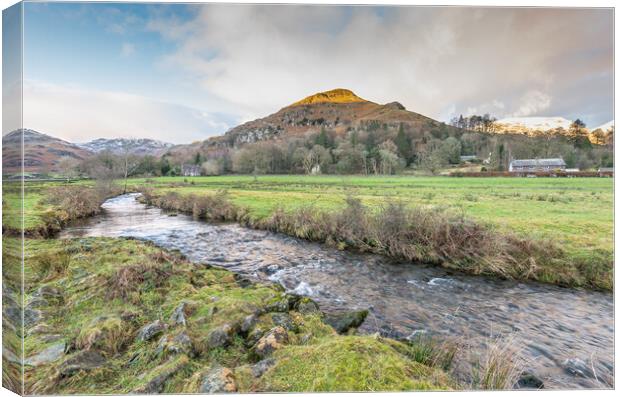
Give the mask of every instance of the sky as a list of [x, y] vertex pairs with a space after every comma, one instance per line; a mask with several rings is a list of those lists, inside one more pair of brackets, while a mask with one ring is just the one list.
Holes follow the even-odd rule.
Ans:
[[582, 118], [590, 128], [613, 120], [613, 15], [611, 9], [578, 9], [336, 6], [108, 3], [25, 3], [24, 14], [23, 94], [24, 126], [74, 142], [82, 142], [101, 137], [147, 137], [174, 143], [188, 143], [221, 134], [242, 122], [265, 116], [306, 96], [334, 88], [348, 88], [365, 99], [380, 103], [398, 101], [411, 110], [445, 122], [453, 116], [489, 113], [497, 117], [558, 116], [569, 119]]

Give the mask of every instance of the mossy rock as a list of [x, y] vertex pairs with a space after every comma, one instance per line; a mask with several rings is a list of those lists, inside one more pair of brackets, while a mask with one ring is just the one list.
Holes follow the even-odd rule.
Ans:
[[256, 388], [263, 391], [302, 392], [388, 391], [441, 390], [450, 389], [451, 384], [447, 375], [440, 370], [423, 365], [409, 359], [373, 337], [343, 336], [339, 337], [325, 338], [314, 344], [302, 346], [287, 346], [274, 353], [275, 364], [260, 379]]

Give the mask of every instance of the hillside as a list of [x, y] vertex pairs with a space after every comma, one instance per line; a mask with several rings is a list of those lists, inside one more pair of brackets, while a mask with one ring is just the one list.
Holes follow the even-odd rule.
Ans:
[[247, 122], [231, 129], [223, 136], [210, 139], [207, 146], [228, 146], [237, 147], [247, 143], [293, 136], [301, 136], [310, 132], [317, 132], [324, 128], [339, 134], [343, 134], [350, 129], [359, 127], [366, 128], [377, 126], [385, 126], [397, 128], [401, 123], [412, 129], [420, 132], [427, 131], [445, 124], [414, 112], [406, 110], [404, 106], [397, 102], [393, 102], [383, 105], [366, 100], [347, 89], [337, 89], [323, 92], [312, 95], [283, 108], [277, 112], [266, 117]]
[[29, 129], [13, 131], [2, 138], [3, 154], [3, 174], [11, 174], [20, 172], [21, 162], [21, 142], [22, 136], [21, 132], [23, 131], [24, 152], [24, 171], [40, 173], [54, 171], [58, 171], [58, 162], [64, 157], [68, 157], [80, 160], [85, 158], [92, 154], [90, 151], [72, 143]]

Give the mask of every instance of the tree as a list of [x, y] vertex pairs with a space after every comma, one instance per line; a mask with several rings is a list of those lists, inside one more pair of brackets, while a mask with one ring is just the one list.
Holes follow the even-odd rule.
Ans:
[[58, 169], [60, 174], [65, 178], [67, 183], [78, 175], [78, 171], [79, 161], [73, 157], [67, 156], [63, 156], [58, 163]]
[[408, 164], [412, 155], [412, 150], [411, 141], [404, 131], [404, 127], [402, 123], [399, 126], [398, 132], [394, 141], [395, 144], [398, 150], [398, 153], [401, 158], [405, 159]]
[[325, 127], [322, 127], [320, 132], [317, 136], [315, 140], [315, 144], [318, 145], [322, 146], [325, 148], [333, 148], [334, 144], [332, 136], [326, 131]]
[[121, 151], [120, 163], [124, 180], [123, 194], [125, 194], [127, 190], [127, 184], [128, 178], [138, 167], [140, 163], [140, 158], [136, 155], [131, 152], [130, 142], [128, 142], [122, 146]]
[[592, 139], [594, 144], [601, 145], [605, 144], [606, 140], [606, 135], [605, 133], [602, 129], [598, 128], [591, 132]]
[[423, 151], [418, 154], [418, 166], [434, 175], [445, 165], [444, 159], [442, 157], [439, 150], [432, 150], [430, 151]]
[[440, 149], [441, 153], [440, 154], [443, 158], [445, 162], [452, 164], [460, 164], [461, 145], [460, 141], [453, 137], [449, 137], [444, 141], [442, 143]]
[[575, 147], [583, 149], [591, 148], [591, 143], [588, 136], [588, 132], [586, 129], [586, 124], [579, 119], [577, 119], [570, 125], [568, 133], [568, 137]]

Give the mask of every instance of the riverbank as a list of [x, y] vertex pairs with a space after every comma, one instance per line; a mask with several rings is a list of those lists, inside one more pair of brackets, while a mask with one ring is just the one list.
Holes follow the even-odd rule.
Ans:
[[613, 267], [609, 257], [603, 254], [584, 256], [572, 255], [564, 249], [551, 241], [521, 237], [469, 219], [460, 214], [439, 208], [411, 207], [397, 201], [389, 201], [375, 208], [368, 208], [356, 197], [347, 197], [345, 206], [337, 212], [322, 210], [310, 205], [287, 211], [281, 207], [265, 218], [255, 218], [248, 208], [235, 205], [226, 192], [222, 191], [212, 194], [178, 193], [174, 191], [160, 191], [141, 186], [137, 186], [145, 203], [165, 209], [192, 214], [195, 218], [210, 221], [236, 221], [248, 227], [273, 231], [308, 240], [327, 244], [342, 249], [350, 249], [378, 254], [399, 260], [428, 263], [467, 273], [519, 280], [530, 280], [570, 287], [581, 287], [606, 291], [613, 290]]
[[[237, 246], [237, 243], [234, 243], [235, 239], [229, 239], [229, 237], [232, 237], [227, 230], [240, 230], [241, 236], [245, 235], [251, 239], [248, 240], [242, 236], [238, 242], [238, 246], [240, 251], [244, 251], [245, 248], [246, 252], [248, 248], [253, 251], [253, 255], [259, 254], [260, 258], [262, 251], [262, 243], [261, 246], [261, 252], [259, 253], [255, 251], [252, 247], [253, 241], [263, 241], [260, 236], [264, 237], [272, 234], [269, 233], [253, 231], [249, 229], [244, 229], [238, 226], [232, 225], [226, 225], [216, 226], [207, 224], [203, 222], [198, 222], [189, 217], [184, 216], [180, 215], [177, 217], [172, 217], [168, 216], [164, 213], [155, 208], [148, 209], [144, 213], [139, 209], [144, 207], [144, 206], [135, 202], [134, 199], [135, 195], [130, 195], [124, 198], [120, 197], [117, 199], [110, 200], [106, 205], [106, 212], [104, 215], [96, 217], [92, 222], [88, 221], [83, 224], [86, 225], [90, 225], [86, 229], [82, 229], [81, 224], [74, 226], [74, 231], [70, 234], [64, 233], [65, 237], [77, 234], [79, 236], [83, 234], [80, 234], [80, 230], [86, 231], [87, 229], [90, 230], [95, 225], [101, 225], [106, 231], [109, 227], [105, 226], [107, 218], [111, 223], [111, 224], [119, 226], [119, 231], [127, 227], [132, 225], [131, 220], [129, 223], [123, 222], [117, 225], [114, 219], [134, 219], [133, 223], [138, 219], [142, 219], [142, 214], [146, 215], [147, 213], [153, 216], [151, 219], [156, 220], [159, 215], [160, 223], [147, 221], [145, 218], [143, 222], [139, 220], [139, 224], [145, 224], [141, 229], [149, 235], [154, 237], [158, 234], [153, 235], [152, 232], [168, 223], [177, 224], [183, 231], [187, 231], [190, 233], [174, 233], [168, 237], [168, 233], [162, 231], [161, 237], [165, 239], [158, 242], [157, 237], [152, 240], [157, 244], [161, 246], [166, 246], [170, 248], [177, 248], [182, 249], [177, 244], [182, 241], [188, 244], [192, 245], [192, 238], [199, 238], [201, 242], [202, 240], [209, 241], [209, 236], [214, 237], [209, 233], [204, 233], [201, 231], [206, 231], [211, 229], [216, 228], [224, 233], [224, 239], [229, 242], [223, 245], [228, 247]], [[416, 284], [414, 287], [413, 283], [409, 288], [411, 290], [417, 290], [421, 288], [423, 289], [426, 288], [432, 290], [439, 287], [435, 287], [436, 283], [442, 282], [444, 281], [449, 282], [452, 280], [444, 279], [438, 279], [428, 280], [428, 286], [426, 286], [426, 282], [422, 279], [418, 281], [416, 276], [402, 279], [401, 277], [400, 279], [406, 286], [411, 282], [407, 280], [416, 280]], [[277, 247], [273, 246], [273, 242], [275, 242], [270, 239], [268, 239], [264, 242], [266, 250], [264, 253], [268, 261], [267, 264], [273, 264], [277, 256], [269, 255], [269, 246], [272, 249], [277, 249]], [[121, 210], [120, 214], [115, 208], [119, 208], [117, 205], [112, 203], [118, 203], [122, 206], [128, 204], [121, 204], [127, 202], [128, 197], [134, 204], [129, 206], [125, 212]], [[465, 382], [465, 388], [477, 388], [490, 387], [488, 386], [480, 385], [481, 381], [476, 381], [475, 385], [470, 382]], [[299, 243], [304, 246], [307, 244], [302, 242], [294, 243], [292, 240], [282, 236], [273, 235], [273, 239], [277, 240], [282, 239], [285, 241], [291, 241], [296, 248]], [[564, 292], [560, 289], [549, 287], [544, 288], [550, 288], [563, 295], [576, 293], [577, 294], [584, 294], [587, 292], [577, 292], [579, 291], [571, 292], [568, 290], [564, 290]], [[205, 257], [211, 258], [216, 262], [222, 258], [221, 254], [215, 253], [217, 252], [212, 252]], [[199, 263], [203, 263], [200, 257], [196, 258], [191, 254], [191, 249], [189, 252], [184, 247], [183, 252], [191, 257], [194, 262]], [[449, 308], [450, 304], [441, 309], [436, 311], [445, 315], [454, 311]], [[499, 359], [500, 364], [504, 362], [505, 366], [509, 366], [510, 360], [513, 357], [503, 357]], [[229, 261], [235, 262], [236, 258], [234, 253], [227, 253], [221, 252], [225, 255], [229, 256]], [[336, 254], [338, 252], [336, 251], [324, 248], [320, 248], [323, 250], [330, 251], [335, 255], [350, 256], [351, 254], [344, 253]], [[291, 285], [291, 284], [285, 282], [284, 284], [288, 290], [294, 289], [297, 283]], [[396, 267], [384, 274], [389, 274], [393, 275], [399, 272]], [[314, 258], [314, 256], [305, 254], [301, 251], [301, 258]], [[370, 275], [371, 273], [364, 272], [360, 266], [354, 266], [360, 270], [362, 275], [366, 274]], [[329, 365], [325, 360], [320, 360], [316, 363], [322, 365]], [[573, 308], [568, 307], [567, 309], [572, 313], [575, 310], [579, 311], [581, 309], [573, 307]], [[474, 281], [475, 279], [482, 280], [485, 278], [471, 278], [470, 283], [476, 284], [478, 283]], [[580, 357], [580, 355], [576, 352], [567, 352], [569, 358], [574, 354]], [[522, 301], [516, 304], [520, 306], [523, 304], [524, 309], [528, 304]], [[134, 234], [137, 230], [133, 232], [130, 232], [129, 235], [136, 235], [136, 237], [140, 238], [140, 233]], [[518, 310], [518, 306], [511, 305], [513, 306], [509, 306], [509, 311], [513, 311], [516, 307]], [[467, 295], [458, 300], [462, 302], [465, 300], [469, 299]], [[467, 282], [463, 283], [459, 283], [463, 288], [468, 286]], [[374, 308], [373, 310], [373, 316], [380, 314]], [[559, 357], [562, 357], [562, 352], [554, 351], [554, 355], [559, 353]], [[378, 266], [374, 265], [366, 271], [373, 272], [369, 269], [374, 269]], [[495, 284], [496, 282], [488, 279], [487, 283]], [[411, 301], [425, 301], [425, 299], [414, 299]], [[461, 316], [460, 312], [457, 318], [454, 318], [453, 322], [454, 321], [458, 320]], [[500, 386], [501, 387], [510, 387], [513, 385], [511, 384]], [[490, 361], [495, 366], [498, 360]], [[375, 301], [373, 299], [369, 300], [368, 299], [364, 299], [365, 302]], [[253, 261], [246, 262], [247, 265], [252, 265]], [[350, 270], [348, 273], [345, 270], [345, 274], [353, 275]], [[557, 303], [551, 305], [559, 308], [564, 306], [557, 306]], [[120, 234], [104, 234], [107, 235], [117, 236]], [[321, 300], [321, 306], [322, 305], [328, 302]], [[488, 301], [499, 302], [495, 299], [487, 300]], [[597, 364], [597, 373], [601, 373], [599, 370], [598, 363]], [[209, 205], [210, 208], [217, 208], [217, 206]], [[418, 286], [418, 282], [423, 282], [422, 286]], [[202, 248], [206, 248], [210, 245], [208, 243]], [[560, 298], [554, 300], [559, 301], [564, 301]], [[289, 254], [288, 258], [292, 258], [290, 255], [291, 251], [287, 253]], [[411, 308], [408, 308], [411, 310], [405, 312], [412, 313]], [[402, 306], [398, 305], [393, 306], [402, 308]], [[467, 313], [468, 311], [464, 309], [463, 313]], [[337, 262], [342, 264], [346, 263], [346, 259], [345, 262]], [[121, 235], [127, 235], [125, 231]], [[319, 245], [313, 245], [319, 249]], [[458, 281], [454, 288], [458, 287]], [[593, 309], [595, 313], [599, 312], [595, 309]], [[225, 206], [219, 208], [224, 209], [227, 207]], [[459, 359], [459, 363], [462, 363], [463, 361]], [[547, 379], [545, 379], [545, 386], [547, 383]], [[564, 327], [563, 322], [559, 323]], [[133, 218], [135, 214], [138, 218]], [[193, 228], [194, 223], [197, 228]], [[256, 237], [250, 237], [252, 235], [256, 235]], [[368, 285], [368, 283], [363, 283], [363, 285]], [[504, 301], [501, 297], [499, 301]], [[98, 235], [96, 232], [92, 235]], [[393, 335], [388, 332], [387, 335]], [[29, 247], [26, 252], [30, 251]], [[247, 273], [242, 271], [241, 274]], [[437, 277], [445, 277], [443, 276], [434, 276]], [[368, 332], [367, 330], [360, 332]], [[367, 326], [369, 321], [366, 321]], [[365, 255], [359, 257], [366, 257]], [[272, 259], [270, 262], [268, 258]], [[40, 241], [46, 241], [44, 240], [37, 240]], [[219, 231], [217, 235], [219, 237]], [[153, 238], [149, 238], [150, 241]], [[177, 239], [181, 237], [181, 240]], [[283, 245], [282, 248], [286, 248]], [[284, 257], [288, 257], [285, 254]], [[534, 283], [533, 286], [537, 286]], [[477, 291], [471, 291], [475, 293]], [[570, 326], [570, 323], [566, 325]], [[515, 323], [514, 326], [518, 326]], [[364, 307], [369, 307], [367, 306], [361, 306]], [[544, 314], [542, 317], [545, 318]], [[384, 335], [383, 331], [381, 334]], [[493, 387], [498, 387], [496, 386], [490, 386]], [[592, 387], [590, 386], [584, 386], [587, 387]], [[117, 218], [120, 216], [122, 218]], [[202, 252], [200, 248], [199, 251]], [[310, 283], [314, 285], [311, 281]], [[444, 340], [446, 338], [441, 338]], [[308, 354], [304, 352], [303, 354]], [[415, 268], [419, 268], [419, 266]], [[320, 283], [316, 285], [320, 285]], [[187, 226], [180, 226], [185, 225]], [[304, 261], [300, 262], [303, 263]], [[501, 319], [501, 313], [500, 316]], [[375, 320], [376, 323], [376, 317]]]
[[[531, 233], [519, 232], [520, 227], [510, 220], [515, 230], [465, 216], [466, 211], [440, 205], [424, 205], [410, 198], [422, 191], [433, 196], [428, 203], [442, 204], [455, 188], [462, 193], [468, 178], [356, 178], [340, 181], [334, 177], [297, 177], [265, 176], [254, 182], [246, 176], [213, 178], [162, 178], [130, 181], [130, 189], [145, 192], [152, 205], [193, 214], [198, 218], [214, 221], [237, 221], [246, 226], [274, 231], [339, 247], [377, 253], [398, 259], [431, 263], [471, 274], [479, 274], [519, 280], [532, 280], [564, 286], [609, 291], [613, 290], [613, 261], [612, 234], [604, 220], [607, 212], [606, 203], [613, 209], [606, 191], [609, 180], [577, 182], [547, 178], [544, 182], [512, 179], [508, 182], [492, 180], [470, 189], [468, 203], [474, 207], [487, 202], [483, 194], [494, 194], [495, 209], [503, 221], [517, 217], [533, 225]], [[66, 186], [50, 183], [27, 183], [24, 219], [26, 236], [51, 236], [70, 220], [96, 213], [101, 202], [111, 194], [94, 194], [95, 190], [87, 180]], [[9, 214], [2, 228], [9, 234], [19, 225], [19, 217], [11, 216], [17, 195], [6, 194], [5, 213]], [[570, 222], [554, 227], [554, 238], [543, 230], [559, 222]], [[230, 188], [225, 196], [213, 189], [224, 186]], [[515, 206], [508, 215], [502, 205]], [[590, 208], [594, 198], [601, 210]], [[50, 192], [57, 192], [55, 201], [50, 199]], [[522, 202], [536, 210], [526, 211]], [[336, 181], [340, 184], [339, 192], [334, 191]], [[313, 200], [307, 195], [311, 192], [317, 193]], [[535, 224], [552, 222], [543, 228]], [[575, 204], [584, 207], [576, 211]], [[345, 196], [348, 191], [355, 196]]]
[[250, 283], [225, 270], [192, 264], [177, 254], [164, 251], [148, 243], [125, 239], [89, 238], [68, 240], [26, 240], [26, 308], [27, 330], [24, 342], [26, 362], [26, 392], [36, 394], [114, 394], [154, 392], [185, 393], [283, 391], [365, 391], [443, 390], [461, 387], [445, 372], [450, 366], [454, 350], [426, 339], [406, 343], [375, 336], [357, 336], [354, 331], [364, 314], [324, 315], [312, 301], [285, 293], [276, 286]]

